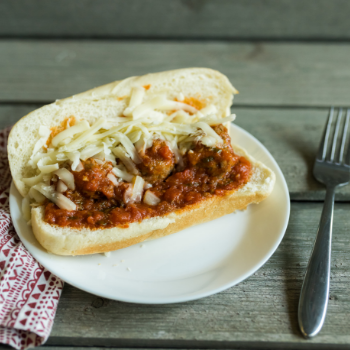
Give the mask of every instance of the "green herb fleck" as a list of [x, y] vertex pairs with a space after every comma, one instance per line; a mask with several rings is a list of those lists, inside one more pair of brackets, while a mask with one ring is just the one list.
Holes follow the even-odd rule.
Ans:
[[214, 157], [210, 156], [211, 157], [204, 158], [203, 161], [204, 162], [208, 163], [214, 160]]

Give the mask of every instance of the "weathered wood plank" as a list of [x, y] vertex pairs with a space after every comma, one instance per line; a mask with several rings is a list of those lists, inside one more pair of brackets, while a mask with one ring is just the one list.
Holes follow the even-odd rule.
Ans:
[[331, 284], [329, 306], [325, 324], [319, 335], [311, 340], [304, 340], [299, 333], [297, 323], [297, 304], [303, 276], [311, 250], [322, 205], [318, 203], [293, 203], [290, 222], [284, 239], [274, 255], [262, 268], [247, 280], [219, 294], [199, 300], [185, 303], [164, 305], [136, 305], [103, 299], [78, 290], [66, 284], [59, 305], [55, 322], [51, 336], [48, 341], [49, 345], [109, 346], [146, 347], [232, 348], [237, 347], [264, 348], [333, 348], [350, 348], [350, 300], [348, 289], [350, 278], [350, 254], [349, 237], [350, 221], [349, 216], [350, 204], [336, 204], [335, 211]]
[[195, 66], [209, 67], [222, 71], [241, 92], [236, 98], [236, 103], [241, 105], [288, 106], [311, 106], [350, 105], [349, 95], [350, 87], [350, 45], [342, 44], [329, 45], [319, 44], [262, 44], [219, 42], [155, 42], [145, 41], [135, 42], [115, 41], [111, 42], [101, 41], [10, 41], [2, 40], [0, 44], [0, 101], [46, 102], [61, 98], [116, 80], [130, 76], [171, 69]]
[[213, 0], [174, 0], [170, 1], [154, 0], [127, 0], [106, 0], [99, 2], [88, 0], [71, 1], [67, 0], [61, 0], [58, 6], [56, 1], [29, 0], [19, 2], [8, 0], [2, 0], [0, 4], [0, 36], [39, 37], [107, 37], [111, 38], [130, 37], [177, 38], [205, 38], [248, 39], [252, 38], [293, 39], [350, 39], [350, 28], [347, 15], [350, 11], [350, 3], [345, 0], [310, 0], [306, 1], [280, 0], [266, 0], [261, 2], [241, 0], [236, 1], [224, 0], [217, 1]]
[[[318, 183], [312, 176], [312, 169], [315, 156], [328, 111], [327, 109], [281, 109], [259, 108], [239, 108], [233, 107], [232, 111], [237, 114], [236, 124], [242, 127], [253, 135], [264, 144], [275, 158], [285, 176], [289, 188], [290, 194], [292, 200], [324, 200], [325, 192], [324, 186]], [[0, 105], [0, 128], [13, 124], [20, 118], [41, 105]], [[350, 186], [346, 186], [338, 189], [336, 196], [337, 201], [350, 201]]]

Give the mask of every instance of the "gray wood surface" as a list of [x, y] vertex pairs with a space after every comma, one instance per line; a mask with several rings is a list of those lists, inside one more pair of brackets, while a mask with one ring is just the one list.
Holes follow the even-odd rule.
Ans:
[[[235, 123], [245, 129], [263, 143], [275, 158], [281, 169], [286, 179], [289, 189], [291, 200], [323, 200], [325, 193], [324, 187], [315, 180], [312, 175], [312, 168], [319, 142], [328, 113], [328, 109], [307, 109], [251, 108], [233, 107], [232, 112], [236, 113], [237, 118]], [[23, 116], [41, 105], [0, 105], [0, 128], [13, 124]], [[337, 191], [336, 200], [341, 201], [350, 201], [350, 186], [346, 186], [341, 188]]]
[[246, 0], [174, 0], [170, 1], [156, 0], [105, 0], [101, 1], [85, 0], [59, 0], [24, 0], [20, 1], [2, 0], [0, 4], [0, 35], [12, 37], [89, 37], [118, 38], [122, 37], [183, 38], [267, 39], [341, 39], [349, 40], [350, 36], [349, 18], [350, 4], [347, 0], [266, 0], [262, 1]]
[[350, 302], [349, 291], [350, 275], [349, 216], [350, 204], [337, 204], [335, 212], [330, 299], [326, 321], [321, 333], [312, 340], [304, 340], [300, 335], [297, 325], [297, 304], [303, 276], [312, 246], [322, 206], [320, 203], [293, 203], [290, 221], [285, 237], [272, 258], [259, 270], [245, 281], [219, 294], [195, 301], [185, 303], [164, 305], [138, 305], [108, 300], [86, 293], [68, 285], [65, 286], [59, 305], [52, 333], [47, 344], [52, 345], [151, 347], [216, 348], [256, 347], [277, 348], [303, 348], [312, 349], [350, 347]]
[[[319, 336], [311, 340], [301, 338], [297, 324], [297, 304], [303, 276], [311, 250], [322, 208], [324, 189], [311, 177], [311, 170], [329, 105], [350, 106], [350, 45], [343, 43], [260, 43], [220, 41], [178, 41], [16, 40], [0, 39], [0, 128], [14, 123], [21, 117], [41, 105], [111, 81], [149, 72], [192, 66], [205, 66], [223, 71], [240, 91], [232, 111], [238, 115], [236, 123], [261, 141], [276, 159], [286, 177], [292, 201], [291, 218], [285, 237], [274, 255], [261, 269], [245, 281], [219, 294], [193, 302], [167, 305], [137, 305], [102, 299], [66, 284], [58, 309], [52, 333], [44, 349], [82, 350], [87, 347], [142, 348], [209, 348], [350, 349], [350, 300], [349, 296], [350, 268], [349, 230], [350, 226], [350, 185], [337, 191], [334, 222], [331, 291], [326, 322]], [[85, 0], [72, 2], [32, 1], [14, 2], [0, 1], [0, 37], [150, 37], [165, 37], [173, 33], [173, 38], [190, 37], [215, 38], [242, 38], [246, 37], [295, 39], [300, 38], [347, 39], [350, 34], [347, 8], [350, 4], [344, 1], [279, 1], [265, 0], [260, 2], [226, 1], [198, 0], [166, 2], [155, 10], [147, 32], [144, 20], [149, 15], [147, 5], [156, 4], [157, 0], [123, 2], [106, 0], [97, 12], [96, 2]], [[72, 21], [68, 14], [77, 7], [80, 19]], [[177, 13], [183, 13], [178, 28], [173, 31]], [[170, 6], [169, 17], [160, 15]], [[257, 18], [251, 17], [258, 9], [262, 15]], [[135, 21], [133, 26], [124, 25], [129, 20]], [[120, 15], [119, 8], [130, 9]], [[157, 18], [167, 18], [163, 23], [157, 22]], [[229, 30], [224, 32], [223, 27], [229, 25]], [[145, 18], [139, 14], [140, 7]]]
[[65, 97], [94, 87], [130, 76], [171, 69], [195, 66], [201, 66], [217, 69], [226, 74], [240, 93], [235, 100], [238, 105], [261, 106], [311, 106], [350, 105], [349, 93], [350, 89], [350, 45], [340, 44], [329, 45], [325, 44], [247, 43], [212, 42], [181, 42], [121, 41], [15, 41], [0, 40], [0, 101], [25, 102], [46, 102]]

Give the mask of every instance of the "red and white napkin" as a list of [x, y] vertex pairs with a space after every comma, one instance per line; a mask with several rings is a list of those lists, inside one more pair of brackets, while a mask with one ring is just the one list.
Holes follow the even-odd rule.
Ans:
[[8, 344], [17, 349], [24, 349], [41, 345], [46, 341], [51, 331], [58, 303], [64, 283], [38, 263], [28, 252], [17, 235], [11, 221], [9, 206], [9, 194], [11, 179], [7, 155], [7, 140], [11, 128], [0, 130], [0, 343]]

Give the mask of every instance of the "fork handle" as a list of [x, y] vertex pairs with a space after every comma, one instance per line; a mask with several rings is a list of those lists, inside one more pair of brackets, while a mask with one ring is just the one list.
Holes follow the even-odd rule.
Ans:
[[313, 250], [308, 265], [301, 291], [298, 310], [298, 320], [300, 329], [305, 337], [314, 337], [321, 329], [325, 319], [327, 308], [329, 295], [330, 275], [331, 249], [332, 228], [333, 224], [334, 199], [336, 186], [328, 186], [327, 188], [325, 201]]

